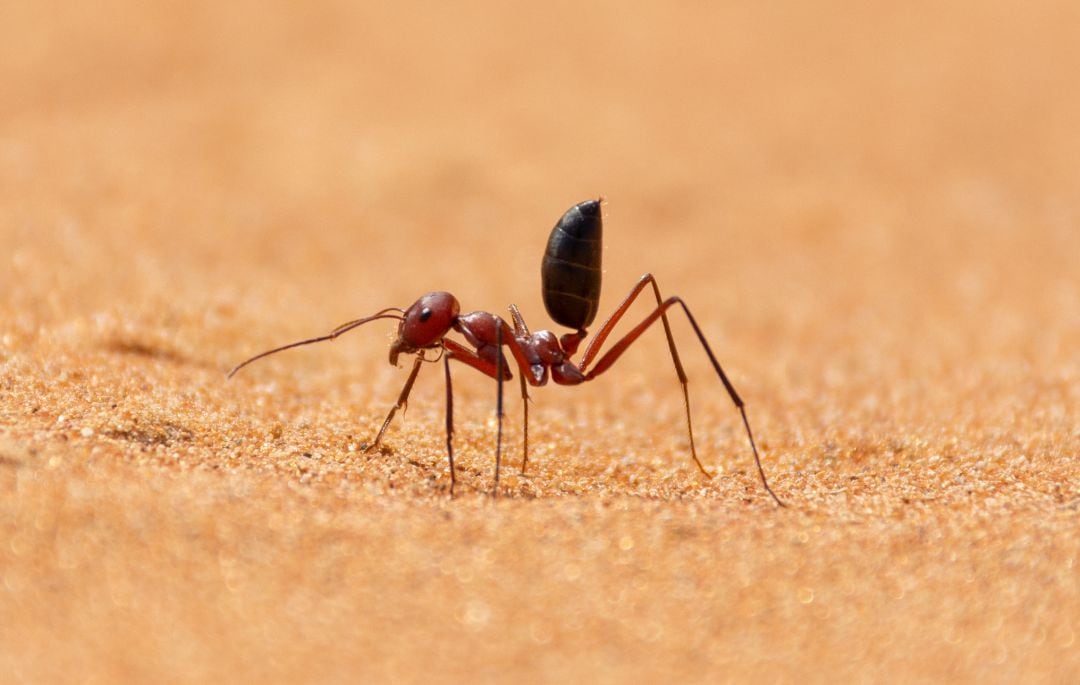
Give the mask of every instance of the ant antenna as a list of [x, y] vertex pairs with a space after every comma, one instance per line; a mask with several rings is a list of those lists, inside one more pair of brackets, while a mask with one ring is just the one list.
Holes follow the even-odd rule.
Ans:
[[[347, 322], [337, 327], [327, 335], [317, 337], [292, 343], [263, 352], [248, 359], [236, 366], [227, 374], [227, 378], [231, 378], [241, 369], [251, 363], [267, 356], [296, 347], [316, 343], [333, 339], [351, 330], [371, 321], [379, 319], [390, 319], [403, 320], [404, 310], [396, 307], [390, 307], [382, 310], [371, 316]], [[400, 312], [401, 315], [390, 314], [389, 312]]]

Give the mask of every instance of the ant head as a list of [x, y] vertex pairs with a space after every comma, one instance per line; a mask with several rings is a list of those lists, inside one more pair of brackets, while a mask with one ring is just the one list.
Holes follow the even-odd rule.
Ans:
[[451, 329], [459, 314], [460, 306], [456, 298], [451, 293], [439, 291], [426, 294], [421, 297], [406, 310], [398, 329], [398, 338], [391, 344], [389, 360], [392, 365], [396, 365], [399, 354], [408, 354], [423, 349], [435, 347]]

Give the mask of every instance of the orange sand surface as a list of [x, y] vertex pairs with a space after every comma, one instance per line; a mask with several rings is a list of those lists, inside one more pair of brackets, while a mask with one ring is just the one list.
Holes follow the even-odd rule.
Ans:
[[[1076, 3], [768, 3], [761, 9], [693, 3], [553, 3], [508, 10], [502, 3], [98, 3], [6, 6], [0, 33], [0, 682], [1080, 682], [1080, 12]], [[363, 452], [408, 374], [385, 363], [395, 322], [377, 321], [336, 341], [268, 358], [226, 382], [225, 371], [249, 355], [442, 288], [456, 293], [466, 311], [519, 305], [534, 329], [551, 327], [539, 297], [539, 262], [549, 228], [570, 204], [605, 196], [604, 317], [646, 270], [688, 302], [746, 404], [774, 490], [791, 506], [777, 509], [759, 483], [738, 415], [681, 315], [672, 320], [690, 378], [698, 451], [716, 477], [705, 479], [690, 461], [681, 397], [661, 330], [651, 330], [595, 384], [535, 389], [530, 414], [531, 470], [520, 474], [522, 419], [516, 381], [507, 386], [506, 461], [499, 498], [490, 497], [495, 439], [494, 383], [461, 365], [454, 368], [458, 496], [448, 497], [442, 366], [424, 367], [406, 414], [389, 429], [382, 451]], [[649, 311], [637, 303], [622, 331]]]

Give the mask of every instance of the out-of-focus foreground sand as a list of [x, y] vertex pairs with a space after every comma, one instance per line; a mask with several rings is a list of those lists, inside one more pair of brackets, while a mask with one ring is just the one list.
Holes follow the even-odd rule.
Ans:
[[[256, 3], [147, 3], [6, 7], [0, 33], [0, 677], [5, 682], [143, 681], [774, 681], [1080, 681], [1080, 101], [1077, 3], [953, 3], [952, 9], [793, 2], [764, 9], [566, 4], [511, 11], [498, 3], [288, 6]], [[376, 322], [337, 341], [268, 359], [227, 382], [224, 371], [248, 355], [441, 288], [454, 291], [467, 311], [519, 304], [533, 328], [550, 327], [539, 297], [539, 259], [551, 225], [572, 202], [606, 197], [604, 316], [645, 270], [689, 303], [746, 402], [774, 488], [791, 506], [777, 510], [759, 486], [737, 415], [683, 319], [674, 325], [689, 372], [700, 453], [717, 477], [701, 478], [689, 458], [680, 396], [660, 329], [650, 332], [607, 374], [591, 386], [534, 391], [531, 473], [508, 467], [499, 499], [491, 499], [494, 385], [464, 367], [455, 368], [459, 497], [448, 499], [441, 366], [424, 368], [408, 410], [377, 455], [362, 453], [407, 375], [385, 363], [394, 322]], [[507, 460], [520, 459], [521, 401], [508, 385]]]

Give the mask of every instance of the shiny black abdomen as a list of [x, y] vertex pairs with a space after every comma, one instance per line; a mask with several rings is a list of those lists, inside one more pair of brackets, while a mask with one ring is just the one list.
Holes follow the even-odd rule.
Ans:
[[602, 225], [600, 200], [587, 200], [570, 208], [554, 227], [550, 235], [541, 268], [543, 300], [548, 313], [557, 324], [576, 330], [583, 330], [593, 322], [598, 309], [601, 285]]

